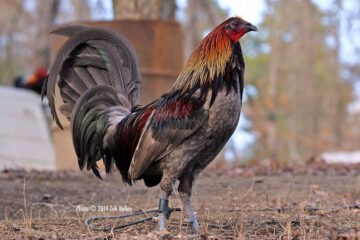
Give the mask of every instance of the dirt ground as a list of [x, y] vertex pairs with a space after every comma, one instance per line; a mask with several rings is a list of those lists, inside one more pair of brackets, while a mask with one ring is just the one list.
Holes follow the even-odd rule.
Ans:
[[[119, 230], [115, 230], [108, 232], [94, 231], [84, 226], [84, 220], [88, 217], [100, 215], [119, 215], [141, 210], [156, 208], [158, 204], [158, 187], [147, 189], [140, 181], [132, 187], [124, 185], [117, 174], [105, 177], [103, 181], [96, 179], [93, 175], [78, 171], [43, 172], [33, 171], [0, 171], [0, 239], [360, 239], [360, 209], [338, 209], [342, 207], [360, 203], [360, 166], [325, 167], [318, 165], [310, 167], [301, 165], [277, 169], [272, 166], [262, 167], [239, 167], [226, 170], [208, 171], [200, 176], [194, 188], [192, 199], [196, 210], [201, 229], [199, 234], [192, 234], [189, 227], [184, 223], [182, 213], [173, 212], [168, 222], [168, 231], [156, 231], [156, 220]], [[171, 207], [181, 207], [176, 191], [170, 200]], [[115, 226], [121, 223], [117, 220], [102, 222], [100, 226]], [[262, 211], [263, 208], [281, 208], [289, 209], [280, 212], [274, 211]], [[306, 207], [318, 207], [324, 209], [320, 211], [306, 211]], [[228, 209], [239, 209], [230, 213]]]

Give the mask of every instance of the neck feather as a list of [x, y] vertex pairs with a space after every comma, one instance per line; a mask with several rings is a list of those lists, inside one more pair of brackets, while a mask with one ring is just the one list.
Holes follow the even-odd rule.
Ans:
[[224, 74], [225, 68], [231, 57], [233, 50], [233, 44], [224, 29], [224, 26], [220, 25], [204, 38], [202, 41], [194, 51], [185, 65], [182, 71], [178, 77], [172, 89], [174, 91], [181, 91], [183, 94], [197, 86], [201, 88], [211, 85], [212, 81], [219, 76]]

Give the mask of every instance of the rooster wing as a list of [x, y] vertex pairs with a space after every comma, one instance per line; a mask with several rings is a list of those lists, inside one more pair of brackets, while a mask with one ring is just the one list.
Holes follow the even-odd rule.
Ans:
[[134, 180], [140, 178], [151, 164], [165, 157], [180, 145], [187, 139], [197, 132], [208, 118], [208, 107], [202, 104], [199, 99], [195, 98], [182, 99], [178, 99], [168, 102], [165, 96], [154, 103], [153, 107], [154, 109], [144, 127], [133, 156], [129, 170], [129, 177]]

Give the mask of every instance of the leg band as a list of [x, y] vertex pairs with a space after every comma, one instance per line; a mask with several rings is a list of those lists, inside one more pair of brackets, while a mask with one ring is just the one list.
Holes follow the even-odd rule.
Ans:
[[171, 213], [171, 210], [168, 205], [169, 202], [168, 199], [160, 199], [159, 204], [159, 211], [165, 214], [166, 218], [169, 218]]

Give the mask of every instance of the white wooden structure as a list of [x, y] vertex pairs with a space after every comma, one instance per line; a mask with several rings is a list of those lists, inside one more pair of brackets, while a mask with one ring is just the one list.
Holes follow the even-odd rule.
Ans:
[[351, 151], [353, 152], [347, 151], [348, 152], [342, 151], [338, 151], [340, 152], [323, 152], [321, 156], [324, 161], [329, 164], [335, 164], [339, 163], [344, 164], [359, 164], [360, 162], [360, 151]]
[[0, 89], [0, 169], [12, 169], [16, 168], [46, 170], [55, 170], [55, 158], [53, 144], [50, 135], [48, 124], [43, 110], [43, 106], [39, 95], [31, 91], [1, 86]]

